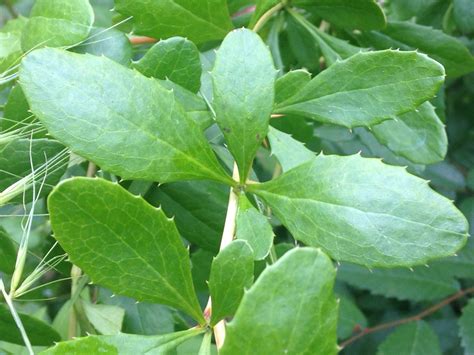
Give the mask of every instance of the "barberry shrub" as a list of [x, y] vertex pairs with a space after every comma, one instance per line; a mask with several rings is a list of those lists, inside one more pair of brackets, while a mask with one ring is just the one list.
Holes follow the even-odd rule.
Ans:
[[85, 354], [337, 354], [474, 354], [474, 268], [474, 244], [467, 238], [474, 213], [474, 127], [471, 115], [474, 110], [474, 3], [470, 0], [429, 1], [321, 0], [2, 0], [0, 36], [0, 230], [0, 353]]

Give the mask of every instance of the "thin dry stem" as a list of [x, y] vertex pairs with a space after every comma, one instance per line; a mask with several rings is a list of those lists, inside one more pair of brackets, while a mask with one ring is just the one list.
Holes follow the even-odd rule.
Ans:
[[384, 330], [404, 324], [414, 321], [420, 320], [434, 313], [445, 306], [470, 293], [474, 293], [474, 286], [460, 291], [456, 293], [436, 304], [413, 316], [381, 324], [377, 326], [370, 328], [364, 328], [361, 332], [346, 340], [339, 345], [340, 349], [344, 348], [361, 338], [369, 334]]

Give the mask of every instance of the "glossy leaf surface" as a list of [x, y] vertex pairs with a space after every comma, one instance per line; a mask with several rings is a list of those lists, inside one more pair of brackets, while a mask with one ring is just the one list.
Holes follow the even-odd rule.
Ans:
[[115, 292], [133, 297], [140, 300], [165, 304], [182, 309], [199, 321], [203, 320], [200, 308], [192, 285], [189, 255], [181, 240], [173, 221], [169, 220], [163, 212], [149, 205], [141, 198], [132, 195], [118, 185], [99, 179], [76, 178], [64, 182], [55, 189], [48, 199], [52, 227], [56, 238], [74, 263], [81, 267], [96, 283], [106, 286]]
[[226, 2], [225, 0], [162, 0], [158, 1], [152, 0], [115, 0], [115, 9], [126, 16], [133, 16], [133, 20], [135, 33], [148, 36], [154, 37], [158, 39], [176, 36], [180, 36], [188, 38], [195, 43], [200, 43], [208, 41], [222, 39], [232, 28]]
[[198, 125], [190, 119], [178, 103], [172, 92], [165, 89], [153, 79], [149, 79], [106, 58], [87, 55], [80, 55], [53, 49], [44, 49], [32, 52], [23, 62], [21, 72], [21, 83], [32, 110], [48, 129], [51, 134], [67, 145], [75, 152], [93, 161], [104, 169], [128, 179], [141, 179], [162, 182], [193, 179], [215, 179], [223, 182], [228, 180], [205, 139]]
[[235, 313], [243, 295], [245, 289], [250, 287], [253, 281], [254, 264], [253, 261], [253, 252], [249, 245], [244, 241], [236, 240], [223, 249], [219, 253], [212, 263], [209, 282], [209, 286], [212, 302], [212, 307], [211, 324], [215, 325], [220, 320], [227, 316], [231, 316]]
[[413, 52], [402, 52], [387, 50], [375, 52], [362, 52], [353, 56], [346, 60], [336, 63], [318, 75], [298, 93], [275, 108], [277, 113], [302, 115], [321, 122], [341, 125], [346, 127], [365, 126], [370, 126], [397, 115], [413, 110], [425, 101], [435, 96], [444, 79], [444, 71], [442, 65], [422, 54]]
[[261, 354], [277, 354], [281, 353], [296, 354], [315, 354], [328, 355], [337, 353], [336, 336], [337, 304], [332, 291], [335, 275], [335, 270], [329, 258], [323, 253], [315, 249], [305, 248], [297, 248], [288, 252], [274, 264], [266, 268], [249, 291], [245, 294], [233, 320], [227, 327], [227, 332], [222, 354], [252, 354], [257, 348]]
[[297, 239], [309, 245], [320, 247], [336, 260], [347, 261], [369, 266], [395, 266], [423, 264], [430, 259], [454, 254], [458, 250], [465, 244], [467, 233], [467, 222], [461, 212], [456, 209], [450, 201], [430, 189], [427, 182], [409, 174], [403, 168], [386, 165], [378, 160], [363, 158], [357, 155], [345, 157], [319, 155], [318, 157], [287, 172], [277, 179], [261, 185], [250, 185], [249, 189], [262, 197], [270, 206], [275, 214]]
[[214, 87], [214, 95], [213, 104], [216, 114], [217, 123], [223, 132], [229, 148], [235, 159], [239, 168], [240, 177], [241, 181], [245, 181], [253, 159], [258, 148], [267, 134], [270, 117], [272, 111], [274, 96], [274, 84], [276, 75], [271, 54], [259, 36], [250, 30], [240, 29], [232, 32], [226, 37], [217, 53], [212, 75]]
[[73, 46], [78, 44], [83, 40], [87, 38], [94, 20], [94, 14], [88, 0], [37, 0], [31, 10], [30, 17], [22, 33], [21, 42], [23, 52], [45, 46], [52, 47]]
[[193, 42], [181, 37], [174, 37], [160, 41], [148, 50], [142, 58], [134, 64], [135, 68], [147, 77], [154, 77], [160, 79], [168, 79], [195, 93], [200, 89], [201, 65], [199, 51]]

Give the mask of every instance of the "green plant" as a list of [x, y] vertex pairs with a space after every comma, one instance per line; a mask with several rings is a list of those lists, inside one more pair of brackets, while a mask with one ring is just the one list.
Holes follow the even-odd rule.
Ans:
[[107, 353], [248, 354], [362, 354], [426, 354], [474, 352], [474, 302], [474, 244], [467, 238], [474, 213], [473, 125], [468, 116], [474, 107], [473, 92], [474, 5], [471, 1], [335, 0], [250, 1], [38, 0], [33, 3], [3, 1], [12, 18], [0, 30], [0, 81], [3, 115], [0, 121], [0, 288], [5, 304], [0, 307], [0, 349], [8, 353], [79, 354]]

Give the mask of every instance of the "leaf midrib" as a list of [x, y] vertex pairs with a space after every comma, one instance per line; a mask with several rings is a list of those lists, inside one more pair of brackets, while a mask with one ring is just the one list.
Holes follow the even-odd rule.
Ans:
[[388, 214], [389, 213], [377, 212], [365, 211], [361, 209], [356, 207], [339, 204], [332, 202], [323, 201], [310, 198], [296, 198], [287, 196], [280, 194], [270, 192], [267, 190], [256, 190], [256, 192], [264, 195], [267, 194], [291, 201], [300, 201], [314, 203], [319, 203], [329, 205], [335, 207], [344, 208], [357, 211], [367, 215], [377, 215], [390, 217], [405, 222], [411, 223], [422, 226], [430, 228], [436, 231], [443, 232], [449, 234], [453, 234], [461, 236], [466, 236], [466, 234], [443, 229], [427, 224], [420, 222], [415, 221], [394, 215]]
[[[368, 88], [356, 88], [348, 90], [339, 91], [324, 95], [312, 98], [305, 98], [304, 96], [293, 102], [290, 102], [291, 98], [288, 100], [276, 106], [276, 113], [278, 113], [280, 108], [288, 108], [299, 104], [312, 102], [317, 101], [324, 98], [329, 98], [336, 95], [342, 95], [353, 92], [358, 91], [369, 91], [378, 88], [392, 86], [394, 85], [410, 83], [429, 79], [442, 78], [442, 76], [426, 76], [426, 77], [415, 79], [382, 84], [372, 86]], [[404, 111], [409, 111], [408, 109]]]
[[140, 260], [142, 261], [144, 265], [156, 275], [160, 281], [164, 283], [175, 295], [177, 299], [181, 300], [187, 307], [191, 307], [187, 311], [193, 310], [194, 315], [194, 307], [185, 299], [182, 296], [161, 274], [158, 270], [157, 270], [145, 259], [133, 248], [118, 234], [106, 224], [97, 219], [95, 215], [89, 212], [89, 210], [84, 208], [73, 199], [69, 198], [67, 195], [63, 194], [63, 197], [71, 203], [75, 205], [77, 209], [81, 211], [98, 224], [104, 226], [120, 241]]
[[[79, 86], [76, 86], [76, 89], [78, 89], [93, 102], [98, 103], [104, 106], [113, 113], [122, 118], [122, 120], [138, 130], [143, 133], [151, 139], [149, 140], [155, 141], [160, 144], [166, 145], [183, 157], [202, 169], [204, 171], [209, 173], [211, 175], [208, 177], [212, 177], [218, 181], [227, 183], [227, 179], [217, 174], [204, 165], [193, 157], [188, 155], [183, 151], [174, 146], [170, 143], [164, 140], [150, 132], [134, 122], [129, 120], [123, 113], [119, 112], [114, 108], [109, 105], [104, 105], [104, 103], [96, 99], [96, 97], [90, 95], [87, 90], [83, 90], [83, 88]], [[152, 79], [144, 78], [150, 81], [152, 85], [159, 90], [163, 90], [168, 93], [172, 94], [172, 90], [165, 89], [160, 86], [154, 86], [159, 84], [156, 84]], [[183, 118], [186, 119], [191, 126], [194, 124], [186, 115], [186, 114], [183, 110]], [[58, 79], [58, 74], [54, 71], [48, 73]], [[172, 98], [173, 109], [169, 111], [172, 112], [176, 103], [173, 95]], [[206, 143], [204, 139], [203, 137], [203, 142]]]

